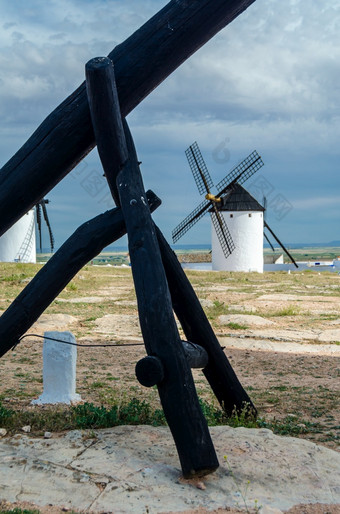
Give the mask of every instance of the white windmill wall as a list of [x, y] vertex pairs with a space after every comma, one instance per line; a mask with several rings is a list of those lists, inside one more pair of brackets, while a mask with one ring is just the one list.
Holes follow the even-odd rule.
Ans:
[[0, 237], [0, 262], [15, 262], [36, 263], [36, 250], [35, 227], [34, 209], [32, 209], [12, 226], [7, 232]]
[[249, 272], [250, 271], [263, 272], [263, 212], [236, 211], [232, 212], [228, 211], [220, 211], [221, 216], [223, 216], [231, 234], [235, 247], [231, 255], [226, 259], [224, 255], [213, 225], [212, 226], [212, 270], [237, 271]]

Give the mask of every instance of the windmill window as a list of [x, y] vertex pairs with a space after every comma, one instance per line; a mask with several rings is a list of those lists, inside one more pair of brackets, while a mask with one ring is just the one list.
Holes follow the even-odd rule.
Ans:
[[249, 212], [248, 217], [252, 217], [252, 214], [250, 213]]

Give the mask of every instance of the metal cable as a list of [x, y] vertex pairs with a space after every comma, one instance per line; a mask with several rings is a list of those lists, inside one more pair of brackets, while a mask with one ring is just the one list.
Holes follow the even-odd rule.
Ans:
[[37, 334], [27, 334], [25, 335], [24, 335], [19, 338], [17, 343], [13, 346], [12, 351], [16, 348], [16, 347], [24, 338], [31, 337], [35, 337], [43, 339], [45, 339], [73, 346], [82, 347], [92, 348], [105, 347], [115, 347], [138, 346], [142, 346], [145, 344], [143, 343], [138, 343], [116, 344], [82, 344], [74, 343], [55, 338], [50, 337], [46, 336], [42, 336]]

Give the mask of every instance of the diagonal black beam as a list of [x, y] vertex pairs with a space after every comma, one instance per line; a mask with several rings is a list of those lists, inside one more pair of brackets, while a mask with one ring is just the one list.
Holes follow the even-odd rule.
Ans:
[[[218, 467], [218, 462], [206, 421], [199, 404], [192, 375], [177, 328], [173, 313], [170, 294], [154, 227], [149, 208], [145, 199], [144, 186], [132, 137], [126, 122], [121, 120], [113, 66], [109, 58], [97, 58], [88, 62], [86, 66], [87, 89], [92, 120], [100, 157], [108, 183], [115, 179], [128, 236], [131, 264], [137, 299], [140, 324], [146, 350], [153, 363], [157, 363], [157, 386], [164, 412], [176, 445], [184, 476], [204, 475], [213, 471]], [[104, 165], [117, 158], [122, 164], [114, 170], [110, 167], [107, 173]], [[111, 123], [104, 120], [105, 115], [112, 118]], [[115, 185], [111, 185], [111, 190], [115, 189]]]
[[236, 412], [240, 415], [246, 410], [250, 414], [256, 414], [256, 410], [250, 398], [240, 383], [217, 338], [206, 316], [199, 300], [191, 284], [179, 262], [176, 255], [170, 247], [158, 227], [155, 227], [163, 263], [168, 282], [174, 310], [181, 324], [187, 339], [203, 347], [209, 355], [208, 365], [202, 370], [221, 405], [229, 416]]
[[287, 249], [275, 234], [269, 226], [265, 220], [264, 222], [264, 226], [271, 234], [287, 255], [295, 266], [297, 269], [298, 267], [298, 265], [293, 257]]
[[[123, 118], [130, 112], [155, 88], [181, 64], [219, 31], [231, 22], [256, 0], [172, 0], [144, 25], [108, 55], [114, 63], [121, 110]], [[48, 116], [18, 152], [3, 167], [0, 173], [0, 236], [5, 231], [34, 205], [80, 162], [95, 145], [85, 87], [85, 82], [76, 90]]]
[[[39, 271], [2, 315], [0, 319], [0, 357], [18, 343], [19, 339], [33, 324], [64, 288], [80, 270], [85, 265], [95, 257], [107, 246], [126, 234], [125, 222], [120, 208], [114, 208], [84, 223], [72, 234], [52, 257]], [[146, 194], [151, 212], [155, 210], [161, 203], [160, 199], [150, 190]]]

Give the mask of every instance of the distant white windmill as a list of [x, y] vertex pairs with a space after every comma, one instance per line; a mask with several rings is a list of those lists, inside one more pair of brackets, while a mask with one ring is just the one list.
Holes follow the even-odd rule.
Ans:
[[296, 265], [295, 261], [270, 228], [264, 218], [265, 208], [258, 203], [241, 185], [263, 166], [263, 161], [255, 150], [237, 166], [221, 181], [216, 186], [218, 193], [214, 196], [210, 190], [213, 186], [212, 180], [203, 158], [196, 142], [195, 141], [185, 152], [200, 194], [205, 194], [205, 200], [173, 230], [172, 234], [174, 243], [181, 237], [207, 212], [211, 212], [212, 228], [212, 266], [214, 270], [235, 271], [252, 271], [263, 272], [263, 243], [264, 227], [268, 230]]
[[35, 213], [36, 211], [38, 234], [39, 232], [39, 241], [40, 251], [42, 248], [42, 221], [41, 210], [49, 233], [51, 252], [53, 252], [54, 246], [54, 239], [49, 220], [45, 204], [49, 203], [49, 200], [42, 199], [38, 204], [19, 220], [7, 231], [0, 237], [0, 262], [11, 262], [36, 263], [36, 245]]
[[0, 238], [0, 262], [13, 262], [36, 263], [36, 237], [35, 230], [34, 209], [32, 209], [20, 219], [7, 231]]
[[216, 232], [212, 224], [212, 266], [213, 270], [235, 271], [248, 271], [263, 272], [263, 251], [264, 209], [240, 184], [236, 184], [223, 196], [219, 211], [229, 229], [230, 235], [234, 244], [234, 250], [227, 258], [224, 254]]

